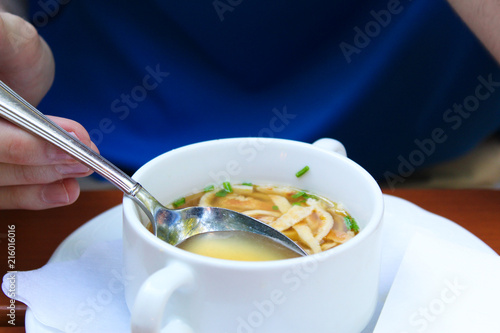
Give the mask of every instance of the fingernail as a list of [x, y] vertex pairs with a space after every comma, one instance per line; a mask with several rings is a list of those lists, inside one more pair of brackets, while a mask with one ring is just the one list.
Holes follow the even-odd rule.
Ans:
[[42, 198], [44, 202], [51, 204], [65, 204], [69, 203], [69, 196], [65, 186], [62, 181], [50, 184], [44, 186], [42, 190]]
[[86, 166], [82, 164], [78, 163], [74, 163], [70, 164], [60, 164], [55, 166], [56, 171], [62, 175], [83, 174], [84, 174], [90, 171], [90, 169]]

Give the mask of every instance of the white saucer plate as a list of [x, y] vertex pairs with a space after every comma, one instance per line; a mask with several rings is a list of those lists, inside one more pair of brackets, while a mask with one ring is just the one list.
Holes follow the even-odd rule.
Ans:
[[[389, 195], [384, 195], [385, 209], [383, 231], [383, 239], [381, 277], [379, 292], [379, 299], [376, 312], [372, 320], [362, 333], [372, 332], [397, 271], [409, 241], [416, 232], [432, 235], [458, 244], [488, 253], [496, 253], [489, 246], [465, 229], [453, 222], [447, 219], [429, 212], [405, 200]], [[99, 215], [83, 225], [64, 240], [51, 257], [50, 261], [76, 260], [91, 244], [109, 240], [117, 239], [122, 237], [122, 215], [121, 204]], [[28, 309], [26, 313], [25, 324], [27, 333], [56, 333], [60, 331], [45, 326], [36, 320], [32, 312]]]

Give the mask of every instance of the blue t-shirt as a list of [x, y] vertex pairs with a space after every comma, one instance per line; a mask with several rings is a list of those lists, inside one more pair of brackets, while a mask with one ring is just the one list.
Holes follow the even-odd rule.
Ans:
[[71, 118], [84, 125], [103, 155], [127, 170], [134, 170], [150, 159], [173, 148], [209, 139], [248, 136], [278, 137], [310, 142], [322, 137], [333, 137], [343, 142], [350, 157], [362, 165], [375, 177], [397, 184], [419, 168], [461, 155], [500, 127], [500, 68], [444, 0], [269, 1], [247, 0], [174, 1], [140, 0], [32, 1], [30, 18], [52, 48], [56, 62], [56, 78], [53, 86], [39, 107], [45, 113]]

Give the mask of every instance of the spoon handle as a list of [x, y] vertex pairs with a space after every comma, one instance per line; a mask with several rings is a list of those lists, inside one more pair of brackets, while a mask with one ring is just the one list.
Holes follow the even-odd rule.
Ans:
[[93, 170], [105, 178], [120, 189], [126, 194], [134, 197], [137, 191], [142, 188], [139, 184], [117, 167], [107, 160], [89, 148], [52, 121], [21, 97], [0, 80], [0, 116], [22, 128], [50, 142]]

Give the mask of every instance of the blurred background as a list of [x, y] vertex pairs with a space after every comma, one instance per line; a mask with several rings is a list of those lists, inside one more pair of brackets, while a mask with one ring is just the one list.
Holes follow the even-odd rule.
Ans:
[[[383, 181], [379, 182], [381, 188], [439, 188], [444, 189], [448, 188], [453, 189], [463, 188], [476, 189], [493, 189], [500, 190], [500, 132], [497, 132], [462, 157], [427, 168], [417, 171], [412, 175], [406, 178], [402, 184], [397, 184], [394, 186]], [[82, 190], [102, 190], [115, 188], [114, 186], [94, 176], [79, 179]]]

